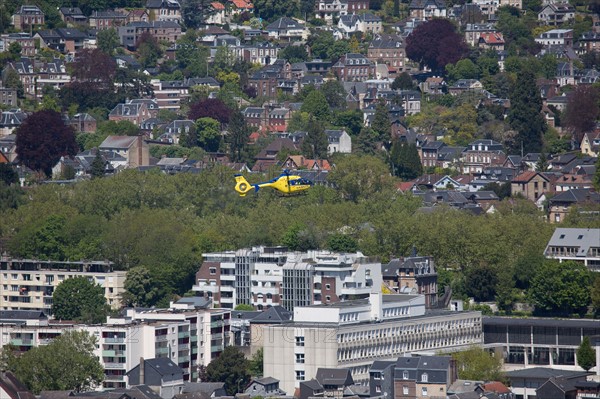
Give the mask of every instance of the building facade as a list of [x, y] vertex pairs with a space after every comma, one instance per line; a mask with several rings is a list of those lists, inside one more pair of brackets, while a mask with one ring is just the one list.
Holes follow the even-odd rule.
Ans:
[[0, 259], [0, 308], [4, 310], [36, 310], [43, 311], [47, 314], [51, 314], [52, 300], [52, 295], [56, 287], [63, 281], [70, 278], [83, 276], [90, 279], [104, 289], [104, 294], [108, 304], [115, 309], [119, 308], [121, 304], [120, 297], [124, 291], [125, 271], [114, 271], [112, 262], [104, 261], [91, 261], [69, 262], [47, 261], [28, 259], [15, 259], [3, 256]]
[[481, 312], [453, 312], [447, 311], [425, 312], [425, 296], [413, 295], [383, 295], [374, 292], [369, 299], [350, 301], [329, 305], [319, 305], [294, 308], [294, 323], [269, 326], [264, 329], [264, 373], [280, 380], [280, 386], [287, 392], [293, 392], [300, 382], [315, 376], [318, 368], [323, 367], [335, 368], [344, 367], [350, 369], [355, 382], [367, 383], [369, 379], [369, 369], [374, 360], [391, 360], [411, 353], [432, 354], [441, 351], [459, 350], [482, 343]]
[[600, 270], [600, 229], [568, 228], [557, 228], [550, 239], [544, 252], [544, 254], [547, 258], [560, 260], [560, 262], [567, 261], [575, 261], [580, 262], [590, 269], [596, 271]]

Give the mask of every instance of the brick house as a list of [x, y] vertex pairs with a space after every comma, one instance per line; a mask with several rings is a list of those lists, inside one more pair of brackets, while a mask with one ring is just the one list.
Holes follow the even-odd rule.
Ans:
[[129, 25], [119, 27], [118, 32], [121, 44], [126, 47], [132, 50], [136, 48], [138, 40], [142, 34], [147, 32], [160, 42], [165, 42], [173, 44], [181, 37], [182, 32], [181, 27], [177, 22], [169, 21], [154, 21], [152, 22], [136, 22], [128, 24]]
[[383, 63], [387, 65], [391, 75], [404, 71], [406, 56], [404, 43], [400, 35], [381, 35], [374, 38], [369, 45], [367, 56], [371, 62]]
[[121, 26], [125, 25], [127, 20], [127, 15], [122, 13], [117, 12], [112, 10], [108, 10], [104, 11], [93, 11], [89, 18], [89, 23], [90, 27], [99, 30], [104, 30]]
[[30, 27], [43, 25], [45, 22], [45, 15], [38, 6], [34, 5], [22, 5], [15, 14], [12, 15], [12, 23], [15, 28], [19, 30], [29, 30]]
[[129, 121], [139, 127], [143, 121], [147, 119], [151, 118], [151, 114], [147, 107], [146, 103], [119, 103], [109, 114], [109, 120], [114, 121], [118, 121], [125, 120]]
[[99, 146], [99, 151], [111, 151], [123, 157], [127, 160], [127, 166], [132, 168], [149, 165], [149, 149], [148, 144], [144, 141], [142, 136], [108, 136]]
[[161, 21], [171, 21], [178, 22], [182, 19], [181, 12], [181, 7], [180, 3], [176, 0], [148, 0], [146, 4], [146, 9], [150, 17], [150, 20]]
[[332, 71], [341, 81], [364, 81], [372, 78], [375, 74], [375, 68], [374, 63], [362, 54], [352, 53], [347, 53], [340, 58], [337, 63], [332, 66]]

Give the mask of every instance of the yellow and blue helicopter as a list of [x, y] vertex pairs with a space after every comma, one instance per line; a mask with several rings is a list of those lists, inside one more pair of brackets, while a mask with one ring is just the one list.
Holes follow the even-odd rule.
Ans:
[[285, 170], [281, 175], [266, 182], [254, 184], [250, 184], [242, 175], [237, 174], [235, 177], [236, 181], [235, 190], [240, 196], [244, 197], [247, 193], [253, 189], [256, 193], [261, 188], [269, 187], [274, 189], [287, 196], [296, 194], [306, 190], [313, 186], [313, 182], [298, 175], [290, 175], [289, 171]]

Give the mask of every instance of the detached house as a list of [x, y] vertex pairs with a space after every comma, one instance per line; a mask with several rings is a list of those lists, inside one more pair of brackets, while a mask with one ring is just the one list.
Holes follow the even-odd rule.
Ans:
[[268, 25], [265, 29], [268, 33], [269, 37], [277, 40], [292, 41], [303, 41], [307, 39], [310, 32], [304, 25], [293, 19], [288, 17], [282, 17]]
[[590, 205], [596, 205], [600, 204], [600, 194], [590, 189], [573, 189], [568, 191], [562, 192], [553, 197], [549, 201], [549, 221], [552, 223], [558, 223], [564, 221], [565, 217], [571, 212], [572, 207]]
[[371, 42], [368, 49], [367, 58], [373, 62], [382, 63], [386, 64], [391, 75], [404, 71], [406, 56], [404, 43], [402, 37], [398, 35], [381, 35], [375, 37]]
[[542, 194], [546, 194], [553, 191], [550, 179], [541, 173], [533, 171], [527, 171], [515, 177], [511, 182], [511, 196], [520, 195], [533, 202], [536, 202]]
[[409, 6], [410, 17], [420, 20], [429, 20], [435, 18], [445, 18], [447, 15], [447, 9], [446, 4], [444, 0], [412, 0]]
[[479, 41], [482, 35], [486, 35], [495, 34], [497, 31], [494, 24], [489, 23], [487, 24], [467, 24], [465, 28], [465, 41], [472, 46], [479, 46]]
[[499, 166], [503, 165], [506, 159], [502, 144], [488, 139], [480, 139], [469, 144], [467, 148], [463, 153], [462, 164], [463, 162], [463, 173], [481, 173], [485, 167], [492, 166]]
[[151, 118], [151, 114], [147, 107], [146, 103], [119, 103], [109, 114], [109, 120], [114, 121], [118, 121], [125, 120], [129, 121], [135, 125], [140, 126], [143, 121], [147, 119]]
[[316, 11], [315, 18], [325, 20], [328, 24], [332, 23], [333, 19], [339, 18], [348, 14], [348, 4], [347, 0], [318, 0], [316, 6]]
[[45, 22], [45, 15], [38, 6], [34, 5], [22, 5], [15, 14], [12, 15], [12, 23], [15, 28], [23, 31], [27, 30], [31, 27], [43, 25]]
[[125, 26], [119, 27], [118, 32], [121, 44], [130, 49], [135, 49], [140, 36], [144, 33], [148, 33], [154, 37], [158, 42], [165, 42], [173, 44], [181, 37], [181, 27], [177, 22], [169, 21], [155, 21], [151, 22], [137, 22], [131, 23]]
[[89, 18], [90, 27], [99, 30], [104, 30], [112, 28], [116, 28], [126, 24], [127, 18], [125, 14], [121, 13], [111, 10], [106, 10], [104, 11], [93, 11]]
[[375, 67], [373, 62], [372, 62], [362, 54], [354, 53], [347, 53], [340, 58], [337, 63], [332, 66], [332, 71], [341, 81], [359, 81], [363, 82], [375, 76]]
[[159, 21], [171, 21], [178, 22], [182, 19], [181, 12], [181, 7], [180, 3], [176, 0], [148, 0], [146, 4], [146, 9], [149, 15], [154, 17], [154, 20]]
[[149, 149], [148, 144], [144, 141], [142, 136], [109, 136], [99, 145], [99, 150], [105, 152], [112, 152], [127, 159], [127, 166], [131, 168], [136, 168], [140, 166], [149, 166]]
[[566, 22], [573, 20], [575, 16], [575, 8], [568, 3], [551, 3], [544, 6], [538, 15], [538, 20], [543, 23], [550, 26], [555, 26], [560, 25]]
[[499, 52], [504, 50], [505, 42], [502, 33], [497, 32], [495, 33], [482, 33], [479, 38], [478, 47], [485, 49], [492, 49]]
[[349, 134], [344, 130], [325, 130], [328, 140], [328, 154], [341, 153], [352, 153], [352, 140]]

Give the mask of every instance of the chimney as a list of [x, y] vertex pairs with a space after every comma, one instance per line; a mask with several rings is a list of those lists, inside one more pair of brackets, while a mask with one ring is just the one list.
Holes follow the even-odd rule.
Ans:
[[141, 385], [145, 384], [145, 372], [144, 367], [145, 369], [145, 364], [144, 366], [145, 361], [143, 357], [140, 357], [139, 380], [139, 384]]

